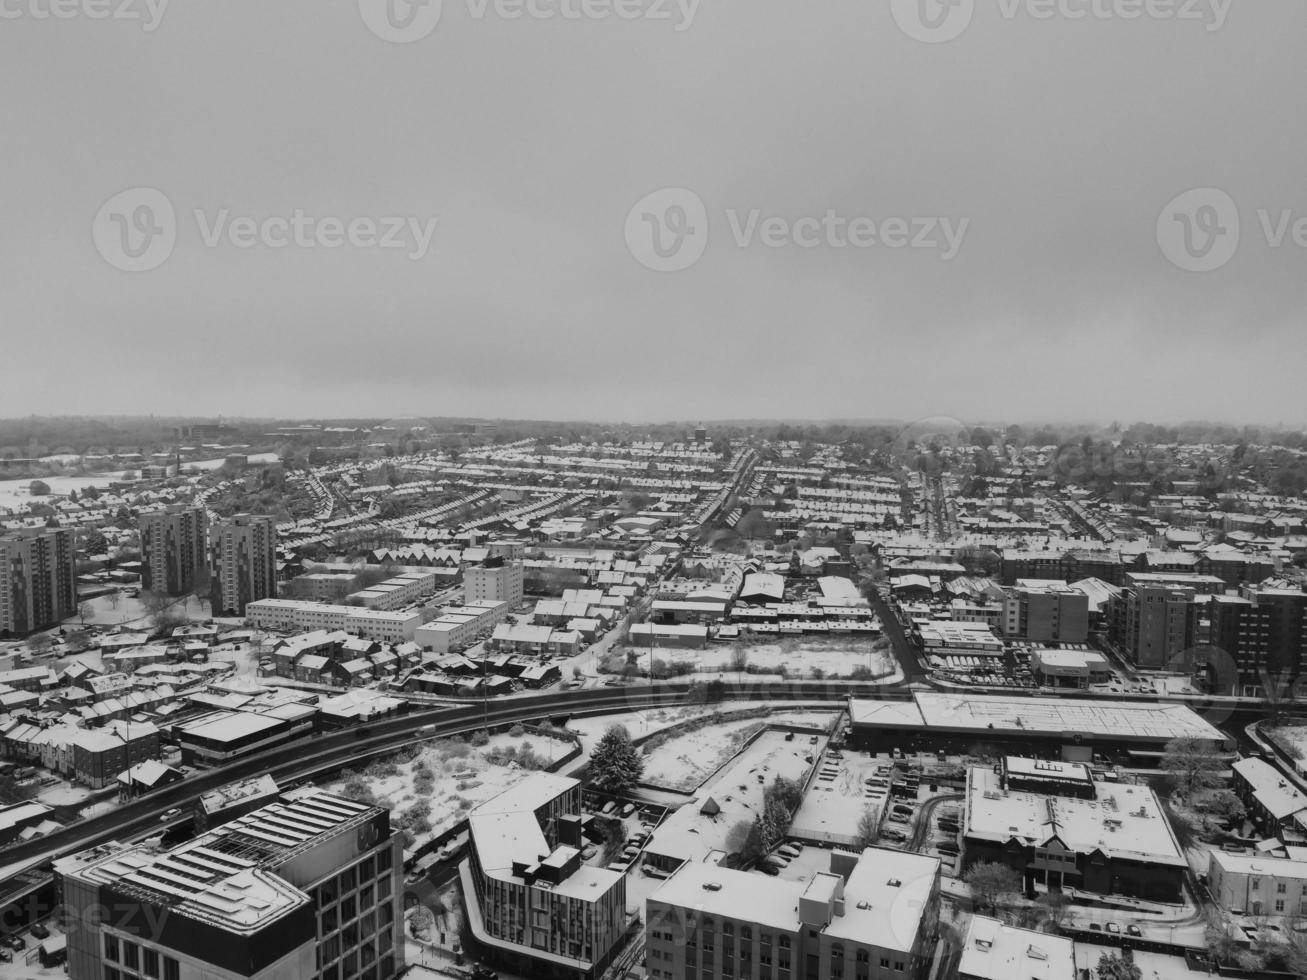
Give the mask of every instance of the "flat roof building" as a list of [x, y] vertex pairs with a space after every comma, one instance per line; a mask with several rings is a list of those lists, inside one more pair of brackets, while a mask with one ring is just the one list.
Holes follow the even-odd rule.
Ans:
[[68, 974], [75, 980], [118, 980], [138, 976], [175, 980], [246, 978], [354, 977], [363, 974], [385, 980], [397, 976], [404, 968], [400, 838], [391, 833], [388, 811], [309, 789], [281, 795], [280, 799], [173, 848], [112, 843], [57, 860], [55, 866], [68, 916]]
[[685, 864], [647, 899], [646, 959], [652, 980], [693, 980], [731, 976], [747, 980], [771, 976], [863, 977], [869, 980], [912, 980], [926, 975], [935, 943], [939, 902], [939, 859], [885, 848], [868, 848], [859, 853], [830, 851], [830, 870], [814, 873], [806, 882], [772, 878], [701, 862]]

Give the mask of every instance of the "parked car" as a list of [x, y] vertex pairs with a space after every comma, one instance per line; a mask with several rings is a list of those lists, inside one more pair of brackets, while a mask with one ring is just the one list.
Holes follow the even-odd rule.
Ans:
[[620, 815], [623, 819], [628, 817], [635, 811], [635, 804], [631, 803], [627, 803], [620, 809]]
[[49, 938], [50, 934], [49, 929], [41, 923], [36, 923], [30, 927], [30, 931], [35, 938], [43, 940]]
[[1105, 924], [1106, 933], [1119, 934], [1121, 930], [1119, 925], [1114, 922], [1109, 922]]
[[1141, 937], [1142, 933], [1139, 927], [1134, 924], [1128, 924], [1125, 931], [1127, 935], [1135, 937]]
[[937, 844], [937, 850], [944, 854], [952, 855], [956, 855], [960, 853], [960, 849], [958, 845], [952, 842], [945, 841]]
[[1102, 927], [1099, 923], [1095, 922], [1091, 922], [1088, 927], [1090, 931], [1102, 932]]
[[172, 820], [181, 814], [181, 808], [170, 808], [163, 813], [160, 818], [160, 822], [166, 823]]
[[908, 835], [896, 828], [888, 827], [882, 830], [881, 834], [884, 838], [898, 842], [904, 842], [908, 840]]
[[12, 962], [13, 958], [13, 954], [6, 948], [0, 945], [0, 962], [6, 962], [4, 963]]
[[26, 942], [21, 936], [11, 935], [0, 939], [0, 943], [12, 950], [16, 952], [26, 949]]
[[779, 876], [779, 869], [774, 866], [767, 864], [759, 865], [758, 870], [769, 876]]

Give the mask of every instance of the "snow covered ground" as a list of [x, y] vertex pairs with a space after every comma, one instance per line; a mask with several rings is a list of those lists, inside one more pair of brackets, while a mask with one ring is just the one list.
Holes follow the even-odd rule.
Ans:
[[875, 776], [877, 767], [887, 765], [888, 759], [872, 757], [862, 753], [846, 752], [842, 760], [826, 760], [825, 765], [836, 772], [833, 778], [825, 779], [820, 776], [814, 782], [791, 825], [791, 832], [806, 839], [850, 843], [856, 838], [858, 822], [866, 810], [875, 809], [878, 821], [888, 796], [888, 790], [877, 798], [868, 795], [865, 779]]
[[743, 653], [750, 668], [775, 672], [782, 665], [789, 676], [813, 677], [818, 670], [825, 676], [847, 676], [859, 668], [870, 670], [870, 679], [883, 680], [887, 683], [902, 679], [896, 660], [888, 650], [873, 650], [871, 641], [796, 639], [767, 643], [714, 644], [703, 650], [671, 649], [657, 651], [656, 658], [675, 663], [692, 663], [699, 672], [715, 672], [734, 671], [737, 667], [736, 658]]
[[[88, 487], [105, 488], [122, 477], [121, 472], [95, 474], [94, 476], [63, 476], [41, 477], [42, 481], [50, 487], [52, 495], [66, 495], [72, 490], [76, 490], [79, 494]], [[41, 497], [32, 497], [29, 493], [30, 479], [0, 480], [0, 511], [7, 509], [17, 510], [35, 502], [40, 502]]]
[[768, 723], [785, 723], [825, 730], [835, 716], [835, 712], [772, 712], [766, 716], [727, 720], [673, 736], [666, 742], [656, 747], [646, 755], [643, 782], [683, 791], [691, 791], [735, 753], [746, 738], [756, 729]]
[[[422, 800], [430, 804], [430, 831], [416, 834], [415, 847], [431, 836], [447, 831], [466, 818], [471, 809], [509, 788], [530, 774], [515, 763], [495, 764], [489, 757], [512, 748], [520, 752], [527, 747], [546, 764], [570, 751], [570, 742], [533, 733], [518, 736], [502, 733], [491, 737], [486, 746], [474, 747], [467, 743], [442, 739], [424, 743], [418, 756], [409, 761], [397, 761], [391, 775], [369, 775], [367, 769], [360, 773], [368, 788], [379, 802], [392, 807], [392, 822], [417, 803]], [[423, 760], [432, 771], [435, 781], [430, 794], [420, 794], [415, 787], [415, 768]], [[329, 792], [340, 793], [345, 789], [345, 778], [323, 785]]]

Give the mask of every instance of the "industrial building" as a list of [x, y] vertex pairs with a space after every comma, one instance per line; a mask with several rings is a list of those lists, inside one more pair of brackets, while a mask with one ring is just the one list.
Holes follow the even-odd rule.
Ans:
[[995, 696], [916, 691], [910, 701], [850, 700], [851, 745], [871, 752], [944, 750], [963, 754], [978, 746], [987, 746], [993, 755], [1008, 751], [1056, 759], [1091, 761], [1095, 755], [1120, 756], [1139, 766], [1156, 765], [1169, 739], [1192, 736], [1218, 751], [1233, 750], [1233, 741], [1185, 705], [1043, 696]]

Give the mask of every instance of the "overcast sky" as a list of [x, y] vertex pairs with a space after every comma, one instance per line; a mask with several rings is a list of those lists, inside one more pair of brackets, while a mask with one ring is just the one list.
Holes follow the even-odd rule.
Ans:
[[[312, 416], [459, 415], [574, 418], [893, 417], [1303, 421], [1307, 224], [1307, 138], [1303, 0], [1177, 0], [1150, 13], [1138, 0], [980, 0], [957, 7], [935, 32], [899, 0], [621, 0], [633, 20], [615, 17], [611, 0], [594, 0], [586, 18], [580, 0], [533, 0], [537, 14], [508, 19], [508, 0], [445, 0], [439, 11], [361, 0], [173, 0], [158, 19], [160, 0], [0, 0], [0, 318], [4, 337], [0, 414], [129, 413]], [[1194, 187], [1228, 194], [1187, 199], [1188, 215], [1163, 212]], [[52, 3], [67, 3], [71, 19], [42, 18]], [[305, 215], [300, 234], [266, 218], [290, 218]], [[139, 19], [92, 19], [101, 7]], [[1189, 220], [1188, 260], [1175, 250]], [[843, 222], [862, 218], [856, 247]], [[654, 271], [665, 254], [678, 271]]]

